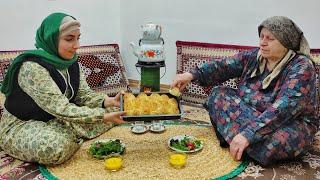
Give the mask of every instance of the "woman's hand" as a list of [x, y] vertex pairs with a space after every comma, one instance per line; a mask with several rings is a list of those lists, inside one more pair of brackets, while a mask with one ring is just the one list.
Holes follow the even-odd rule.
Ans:
[[122, 124], [127, 122], [123, 120], [122, 117], [124, 114], [125, 116], [125, 112], [123, 111], [119, 112], [117, 112], [105, 113], [103, 119], [103, 120], [105, 123], [110, 122], [111, 122], [118, 124]]
[[177, 74], [171, 86], [171, 88], [177, 87], [180, 91], [184, 91], [183, 90], [191, 81], [192, 79], [193, 81], [193, 75], [191, 73], [187, 72], [186, 72], [182, 74]]
[[104, 100], [104, 106], [107, 107], [120, 107], [120, 98], [123, 93], [124, 92], [120, 92], [114, 97], [110, 97], [106, 96]]
[[239, 161], [241, 159], [243, 152], [249, 145], [249, 141], [241, 134], [237, 134], [232, 140], [230, 144], [230, 153], [231, 155], [234, 159]]

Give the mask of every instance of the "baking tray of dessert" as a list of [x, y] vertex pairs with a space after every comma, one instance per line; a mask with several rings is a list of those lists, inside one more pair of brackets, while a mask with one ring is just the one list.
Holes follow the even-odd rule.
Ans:
[[180, 119], [183, 112], [180, 100], [180, 98], [169, 93], [163, 92], [159, 92], [143, 93], [145, 92], [137, 93], [129, 93], [127, 92], [121, 95], [120, 102], [120, 107], [121, 111], [126, 111], [126, 115], [122, 117], [124, 121], [144, 121], [161, 120], [165, 120]]

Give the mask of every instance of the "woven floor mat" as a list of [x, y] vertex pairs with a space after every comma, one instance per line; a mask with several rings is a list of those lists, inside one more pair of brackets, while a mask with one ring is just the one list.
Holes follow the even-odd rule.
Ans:
[[186, 105], [183, 105], [184, 115], [183, 114], [183, 119], [190, 121], [191, 119], [191, 121], [195, 120], [202, 121], [209, 123], [210, 123], [210, 118], [208, 113], [204, 108], [198, 107], [194, 107]]
[[[252, 161], [245, 170], [234, 179], [242, 179], [263, 180], [278, 179], [285, 180], [290, 179], [294, 180], [305, 179], [320, 179], [320, 133], [319, 131], [315, 138], [314, 143], [310, 151], [300, 159], [287, 162], [281, 162], [269, 167], [262, 167]], [[0, 151], [0, 179], [32, 179], [37, 180], [44, 179], [37, 168], [37, 164], [19, 161]], [[205, 109], [183, 105], [184, 113], [182, 120], [185, 123], [205, 125], [210, 125], [209, 117]], [[147, 136], [155, 136], [158, 134], [153, 134], [149, 132], [140, 136], [136, 135], [134, 137], [141, 142]], [[116, 174], [122, 173], [122, 171], [128, 169], [128, 154], [128, 150], [125, 156], [124, 155], [125, 167], [120, 171], [113, 174]], [[186, 170], [190, 164], [192, 164], [194, 156], [198, 156], [198, 154], [190, 155], [187, 167], [182, 170]], [[97, 167], [104, 170], [98, 173], [106, 173], [106, 170], [103, 169], [103, 162], [97, 161]], [[215, 138], [212, 132], [206, 130], [207, 133], [214, 138]], [[168, 165], [168, 156], [165, 162], [164, 160], [162, 165]], [[88, 179], [97, 179], [93, 173]], [[199, 153], [200, 154], [210, 147], [205, 144], [204, 150]], [[136, 170], [142, 167], [142, 166], [135, 165]], [[168, 149], [165, 149], [166, 153], [172, 152]], [[127, 179], [132, 179], [137, 175], [134, 175]], [[189, 130], [187, 134], [190, 134], [194, 131]], [[141, 147], [138, 143], [136, 148]], [[157, 160], [156, 164], [162, 162]], [[163, 149], [166, 144], [162, 144]], [[111, 133], [115, 131], [113, 130], [108, 132]], [[142, 173], [146, 172], [143, 168]], [[157, 180], [161, 178], [153, 178]], [[195, 136], [199, 137], [196, 133]], [[175, 123], [173, 120], [171, 123]], [[98, 137], [99, 139], [104, 137]], [[203, 169], [197, 168], [203, 171]], [[176, 172], [182, 172], [181, 170]], [[127, 144], [128, 149], [129, 144]], [[81, 173], [77, 170], [78, 173]]]
[[[137, 135], [132, 133], [129, 126], [120, 126], [113, 128], [95, 140], [107, 138], [118, 138], [122, 140], [126, 146], [126, 151], [123, 157], [124, 161], [124, 166], [119, 172], [110, 172], [104, 168], [104, 161], [95, 159], [88, 155], [87, 151], [93, 140], [85, 142], [84, 144], [71, 160], [59, 166], [47, 168], [52, 174], [60, 179], [148, 179], [205, 179], [216, 178], [227, 174], [237, 169], [241, 162], [235, 162], [229, 154], [228, 149], [224, 149], [220, 148], [216, 138], [213, 134], [212, 128], [207, 126], [185, 125], [167, 125], [165, 133], [157, 134], [149, 132], [141, 135]], [[204, 142], [204, 146], [201, 151], [193, 154], [188, 154], [186, 167], [180, 169], [176, 169], [170, 166], [169, 161], [169, 155], [174, 152], [168, 148], [167, 142], [170, 137], [178, 135], [185, 135], [185, 134], [194, 136], [200, 139]]]

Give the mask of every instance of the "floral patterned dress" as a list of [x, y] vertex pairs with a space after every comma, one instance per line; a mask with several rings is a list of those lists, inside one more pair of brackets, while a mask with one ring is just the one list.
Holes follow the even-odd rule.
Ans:
[[319, 120], [317, 114], [316, 79], [316, 74], [315, 69], [311, 61], [307, 57], [300, 55], [296, 55], [284, 68], [265, 90], [262, 87], [262, 82], [266, 76], [271, 73], [267, 68], [257, 76], [251, 78], [251, 74], [259, 65], [257, 59], [258, 49], [242, 52], [231, 58], [217, 59], [203, 65], [191, 71], [194, 77], [194, 81], [202, 86], [215, 85], [231, 78], [239, 77], [239, 85], [237, 90], [225, 87], [219, 86], [214, 87], [205, 105], [209, 113], [212, 124], [216, 127], [219, 135], [230, 144], [234, 136], [240, 133], [247, 138], [250, 144], [246, 149], [246, 154], [263, 165], [268, 165], [278, 160], [293, 158], [307, 151], [312, 142], [319, 125]]
[[[0, 123], [0, 147], [8, 154], [19, 159], [30, 162], [38, 162], [41, 164], [60, 164], [68, 159], [78, 150], [84, 139], [88, 139], [93, 138], [101, 134], [113, 126], [112, 122], [108, 124], [103, 123], [103, 116], [105, 112], [117, 111], [117, 108], [101, 108], [106, 95], [102, 93], [97, 93], [91, 90], [86, 82], [83, 72], [80, 71], [80, 83], [78, 92], [75, 99], [75, 103], [69, 103], [68, 97], [72, 96], [69, 88], [63, 95], [59, 88], [46, 69], [37, 63], [28, 61], [22, 64], [18, 77], [18, 82], [20, 86], [42, 109], [56, 117], [56, 119], [45, 122], [33, 120], [26, 121], [20, 120], [5, 110], [4, 111]], [[67, 70], [61, 72], [67, 82], [69, 80]]]

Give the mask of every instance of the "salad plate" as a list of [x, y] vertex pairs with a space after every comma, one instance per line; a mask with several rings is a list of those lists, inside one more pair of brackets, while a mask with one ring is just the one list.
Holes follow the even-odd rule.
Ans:
[[101, 139], [103, 140], [98, 140], [93, 142], [90, 146], [88, 150], [88, 153], [95, 158], [102, 159], [112, 156], [121, 155], [125, 152], [125, 145], [121, 140], [117, 139]]
[[199, 151], [203, 148], [203, 142], [195, 137], [194, 136], [186, 135], [178, 135], [168, 139], [168, 144], [169, 148], [175, 151], [180, 152], [187, 153], [191, 153]]

